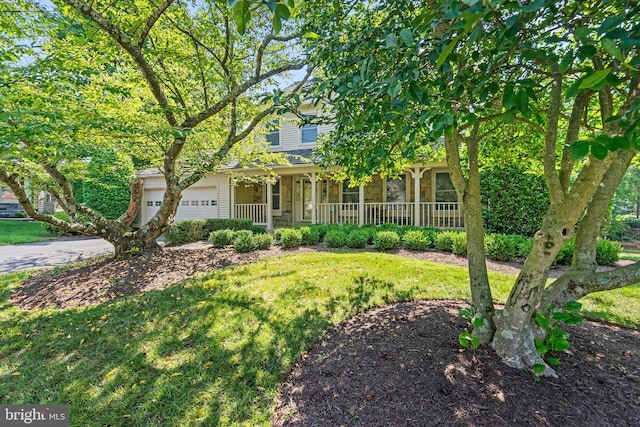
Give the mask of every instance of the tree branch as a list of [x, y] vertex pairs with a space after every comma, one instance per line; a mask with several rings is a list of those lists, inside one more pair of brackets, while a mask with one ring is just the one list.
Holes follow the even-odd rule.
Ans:
[[175, 0], [165, 0], [161, 6], [152, 13], [147, 20], [145, 24], [139, 37], [138, 44], [138, 48], [141, 50], [147, 37], [152, 28], [160, 17], [173, 2]]

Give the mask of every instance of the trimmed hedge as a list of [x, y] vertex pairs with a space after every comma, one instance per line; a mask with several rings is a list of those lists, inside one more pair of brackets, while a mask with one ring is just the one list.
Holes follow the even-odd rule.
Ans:
[[216, 230], [210, 233], [208, 240], [214, 247], [219, 248], [223, 248], [232, 244], [234, 236], [234, 231], [229, 229], [223, 230]]
[[257, 244], [252, 231], [250, 230], [239, 230], [234, 233], [233, 240], [234, 248], [237, 252], [244, 253], [255, 251], [257, 248]]
[[545, 180], [543, 176], [533, 174], [522, 168], [515, 166], [486, 170], [481, 173], [481, 195], [484, 208], [483, 216], [485, 229], [493, 233], [508, 234], [519, 234], [525, 236], [533, 236], [540, 226], [542, 219], [548, 208], [550, 199]]
[[280, 229], [278, 234], [279, 236], [278, 240], [279, 240], [283, 247], [288, 248], [292, 248], [301, 245], [302, 241], [302, 234], [300, 230], [296, 229], [286, 228], [288, 229]]
[[367, 244], [369, 240], [369, 233], [365, 230], [352, 230], [346, 237], [346, 246], [350, 248], [364, 248]]

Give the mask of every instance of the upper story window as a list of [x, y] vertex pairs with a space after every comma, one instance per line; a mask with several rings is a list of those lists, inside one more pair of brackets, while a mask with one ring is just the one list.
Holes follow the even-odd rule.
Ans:
[[265, 136], [266, 141], [268, 142], [270, 146], [280, 146], [280, 125], [278, 120], [274, 120], [267, 124], [267, 132]]
[[[303, 144], [308, 143], [315, 143], [317, 139], [317, 124], [304, 124], [301, 129], [301, 141]], [[316, 115], [311, 115], [308, 117], [314, 118]]]
[[454, 203], [458, 201], [457, 194], [452, 182], [450, 176], [448, 172], [437, 172], [435, 175], [435, 202], [448, 203]]

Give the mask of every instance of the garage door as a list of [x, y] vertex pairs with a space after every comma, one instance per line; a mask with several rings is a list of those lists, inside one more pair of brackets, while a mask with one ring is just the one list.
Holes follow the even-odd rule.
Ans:
[[218, 196], [218, 191], [216, 186], [193, 189], [188, 189], [183, 191], [183, 195], [178, 208], [176, 216], [176, 220], [218, 218], [218, 208], [217, 204]]
[[[218, 218], [218, 208], [217, 204], [218, 198], [218, 188], [215, 186], [192, 189], [188, 189], [184, 191], [177, 211], [175, 220]], [[156, 214], [161, 205], [164, 192], [162, 189], [145, 190], [146, 202], [144, 220], [145, 223]]]

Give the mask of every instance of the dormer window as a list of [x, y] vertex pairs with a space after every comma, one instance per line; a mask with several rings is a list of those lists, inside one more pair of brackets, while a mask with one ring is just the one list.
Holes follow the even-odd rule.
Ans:
[[[306, 124], [301, 127], [301, 143], [306, 144], [315, 143], [317, 139], [317, 124]], [[308, 116], [313, 118], [316, 116]]]
[[267, 124], [267, 132], [265, 136], [266, 141], [268, 142], [270, 146], [280, 146], [280, 126], [278, 120], [274, 120]]

